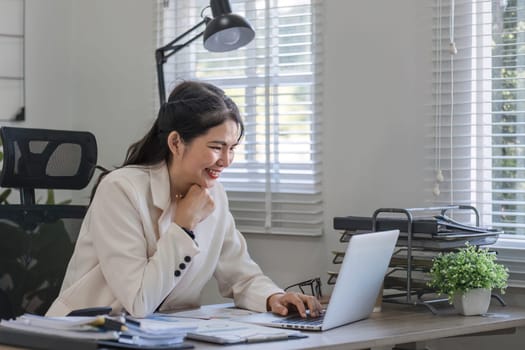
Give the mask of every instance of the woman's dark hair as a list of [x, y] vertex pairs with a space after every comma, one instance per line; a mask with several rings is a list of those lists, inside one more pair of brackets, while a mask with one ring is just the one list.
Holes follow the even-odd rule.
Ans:
[[[240, 132], [239, 139], [244, 135], [244, 126], [237, 106], [220, 88], [208, 83], [197, 81], [184, 81], [176, 86], [169, 96], [168, 101], [161, 106], [154, 124], [142, 139], [134, 143], [128, 148], [125, 160], [121, 167], [128, 165], [152, 165], [164, 161], [168, 162], [171, 154], [167, 143], [167, 138], [170, 132], [177, 131], [184, 143], [191, 143], [193, 139], [207, 133], [209, 129], [222, 124], [228, 120], [233, 120], [239, 126]], [[92, 192], [92, 199], [100, 180], [110, 171], [105, 171], [100, 176]]]

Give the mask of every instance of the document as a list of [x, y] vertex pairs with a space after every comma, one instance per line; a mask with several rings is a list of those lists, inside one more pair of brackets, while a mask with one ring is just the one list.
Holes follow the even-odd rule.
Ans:
[[[90, 346], [96, 343], [119, 347], [123, 346], [151, 348], [158, 347], [185, 348], [190, 345], [184, 343], [184, 339], [191, 339], [221, 344], [232, 344], [262, 342], [303, 338], [307, 336], [299, 331], [266, 327], [259, 325], [239, 322], [227, 318], [245, 316], [254, 312], [223, 305], [223, 306], [204, 307], [199, 318], [179, 317], [163, 314], [155, 314], [145, 318], [97, 316], [82, 316], [48, 317], [27, 314], [20, 316], [14, 320], [0, 321], [0, 329], [19, 331], [36, 341], [36, 336], [51, 336], [50, 342], [61, 342], [61, 339], [75, 341], [86, 340]], [[16, 334], [12, 336], [17, 339]]]
[[118, 341], [122, 343], [149, 346], [159, 346], [179, 344], [182, 343], [188, 331], [197, 330], [197, 325], [193, 322], [189, 322], [185, 319], [180, 321], [173, 318], [169, 320], [158, 320], [150, 317], [137, 319], [126, 316], [125, 319], [127, 330], [121, 333]]
[[248, 343], [263, 342], [301, 338], [308, 336], [299, 331], [266, 327], [257, 325], [227, 320], [211, 319], [209, 320], [202, 320], [197, 323], [198, 327], [196, 330], [187, 332], [187, 338], [197, 340], [221, 344], [231, 344]]
[[157, 319], [164, 319], [168, 320], [173, 317], [180, 318], [187, 318], [208, 320], [209, 319], [233, 319], [250, 315], [256, 313], [252, 311], [235, 307], [233, 303], [225, 303], [221, 304], [204, 305], [198, 308], [167, 313], [156, 313], [152, 316]]
[[28, 336], [45, 335], [61, 338], [67, 338], [76, 340], [103, 341], [109, 341], [115, 347], [119, 347], [118, 343], [149, 347], [182, 345], [187, 331], [198, 329], [196, 324], [183, 321], [179, 322], [172, 318], [171, 322], [148, 319], [138, 319], [103, 316], [82, 316], [48, 317], [25, 314], [13, 320], [1, 320], [0, 329], [21, 331]]
[[236, 308], [233, 303], [223, 303], [225, 304], [204, 305], [199, 308], [169, 313], [156, 313], [149, 318], [168, 321], [173, 320], [179, 322], [185, 320], [195, 325], [196, 329], [187, 331], [186, 338], [220, 344], [233, 344], [262, 342], [303, 338], [308, 336], [300, 331], [267, 327], [249, 323], [241, 322], [237, 319], [257, 313], [252, 311], [244, 309]]

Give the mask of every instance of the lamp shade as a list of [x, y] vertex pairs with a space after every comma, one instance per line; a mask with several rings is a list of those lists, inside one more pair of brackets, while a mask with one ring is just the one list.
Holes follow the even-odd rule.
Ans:
[[227, 0], [211, 0], [210, 3], [214, 18], [207, 23], [203, 36], [204, 46], [207, 50], [214, 52], [222, 52], [234, 50], [247, 44], [254, 38], [255, 33], [252, 27], [243, 17], [231, 13], [230, 5]]

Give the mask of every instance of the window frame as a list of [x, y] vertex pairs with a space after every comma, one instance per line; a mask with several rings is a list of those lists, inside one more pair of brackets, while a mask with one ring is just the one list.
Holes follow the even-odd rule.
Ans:
[[[311, 106], [309, 124], [311, 141], [302, 146], [308, 150], [308, 160], [301, 164], [295, 158], [291, 163], [271, 160], [276, 155], [282, 157], [281, 149], [272, 154], [281, 144], [271, 144], [271, 137], [278, 137], [279, 133], [273, 133], [271, 123], [272, 113], [281, 113], [272, 110], [271, 99], [277, 100], [282, 95], [272, 88], [276, 81], [269, 72], [270, 68], [266, 66], [264, 75], [256, 72], [260, 67], [261, 54], [259, 46], [252, 45], [251, 49], [240, 48], [247, 62], [251, 60], [252, 65], [246, 67], [247, 77], [214, 77], [202, 79], [193, 75], [177, 75], [177, 72], [198, 72], [199, 55], [205, 50], [197, 42], [178, 52], [173, 62], [164, 65], [166, 85], [168, 91], [181, 79], [200, 79], [214, 84], [224, 89], [240, 107], [241, 113], [245, 119], [245, 136], [241, 143], [242, 153], [238, 152], [235, 163], [223, 172], [221, 179], [228, 193], [231, 211], [236, 218], [238, 229], [245, 233], [255, 233], [315, 236], [323, 235], [324, 223], [322, 190], [321, 133], [321, 107], [320, 72], [313, 68], [313, 74], [306, 76], [279, 76], [278, 86], [282, 87], [295, 81], [295, 86], [305, 85], [305, 78], [310, 79]], [[157, 14], [157, 35], [159, 47], [197, 23], [196, 14], [212, 16], [195, 5], [196, 1], [180, 2], [168, 2], [160, 0], [157, 5], [160, 10]], [[270, 25], [264, 25], [265, 35], [259, 35], [265, 40], [264, 55], [269, 60], [276, 60], [272, 50], [277, 44], [270, 41], [279, 39], [271, 32], [277, 30]], [[232, 11], [246, 17], [256, 29], [256, 39], [261, 26], [253, 23], [249, 16], [237, 11], [240, 4], [247, 13], [256, 12], [257, 1], [243, 2], [231, 0]], [[320, 33], [314, 30], [311, 34], [311, 66], [316, 67], [316, 60], [320, 60]], [[252, 132], [251, 128], [262, 125], [255, 118], [265, 115], [265, 149], [261, 154], [260, 132]], [[235, 183], [235, 171], [255, 174], [255, 181], [247, 181], [249, 175], [244, 175], [246, 180]], [[321, 20], [319, 14], [321, 7], [320, 0], [307, 0], [315, 13], [316, 22]], [[261, 219], [251, 207], [243, 206], [244, 202], [255, 205], [258, 203], [259, 212], [263, 207], [265, 218]], [[228, 90], [235, 87], [245, 88], [246, 92], [239, 99]], [[173, 19], [173, 15], [168, 12], [171, 5], [182, 17], [179, 23]], [[261, 86], [267, 86], [264, 94], [266, 99], [263, 103], [264, 111], [260, 111]], [[262, 1], [265, 5], [280, 6], [284, 2]], [[254, 214], [255, 225], [249, 225], [250, 209]], [[250, 182], [250, 187], [259, 184], [264, 187], [247, 190], [246, 185]], [[303, 218], [295, 218], [304, 207]], [[175, 22], [175, 26], [163, 25], [170, 21]], [[293, 171], [297, 171], [295, 178], [295, 185], [291, 183], [294, 177]], [[263, 162], [258, 160], [261, 156], [266, 157]], [[274, 182], [275, 173], [280, 180]], [[309, 215], [315, 218], [308, 223]], [[239, 153], [244, 157], [241, 164]], [[207, 59], [211, 57], [209, 53], [205, 53]], [[263, 18], [270, 19], [267, 13]], [[315, 23], [312, 28], [319, 25]]]
[[[455, 100], [461, 99], [462, 88], [455, 87], [458, 92], [454, 92], [454, 85], [459, 86], [466, 78], [455, 76], [462, 68], [455, 69], [465, 64], [460, 55], [452, 53], [449, 57], [450, 50], [458, 40], [468, 39], [464, 32], [468, 29], [469, 25], [474, 27], [476, 19], [474, 15], [485, 16], [487, 9], [482, 6], [490, 5], [491, 1], [476, 1], [432, 0], [435, 7], [433, 22], [434, 59], [433, 63], [435, 68], [433, 82], [434, 99], [432, 121], [433, 132], [431, 132], [433, 145], [429, 145], [434, 159], [427, 180], [439, 191], [442, 182], [436, 178], [436, 174], [441, 168], [440, 146], [447, 139], [441, 135], [444, 129], [440, 129], [440, 117], [448, 114], [449, 122], [453, 125], [452, 118], [468, 113], [486, 115], [491, 116], [493, 99], [492, 94], [494, 87], [490, 86], [491, 96], [483, 95], [486, 91], [482, 89], [478, 90], [474, 89], [470, 90], [471, 95], [477, 92], [479, 96], [471, 96], [471, 102], [479, 99], [477, 107], [489, 109], [481, 112], [464, 111], [456, 108]], [[525, 260], [523, 252], [525, 248], [525, 234], [500, 234], [497, 242], [489, 247], [498, 252], [498, 260], [508, 266], [511, 273], [509, 281], [509, 287], [525, 287]], [[470, 179], [469, 194], [475, 193], [474, 199], [479, 199], [480, 207], [474, 203], [468, 203], [477, 207], [480, 212], [483, 224], [487, 215], [492, 215], [492, 209], [493, 197], [487, 205], [479, 198], [487, 192], [491, 194], [494, 190], [492, 184], [494, 165], [492, 162], [488, 168], [482, 168], [490, 171], [490, 187], [476, 176], [481, 174], [472, 174], [464, 180]], [[491, 118], [489, 123], [483, 123], [480, 119], [476, 119], [471, 122], [471, 129], [468, 138], [473, 139], [480, 135], [484, 136], [489, 135], [490, 141], [489, 145], [476, 146], [478, 150], [488, 147], [488, 151], [492, 152], [493, 142], [492, 126], [494, 122]], [[435, 194], [430, 201], [439, 204], [451, 204], [467, 204], [455, 202], [453, 194], [441, 201], [437, 200]], [[472, 47], [476, 47], [481, 39], [486, 34], [471, 31]], [[472, 6], [473, 22], [465, 23], [460, 16], [470, 15], [464, 7]], [[479, 49], [475, 50], [475, 54], [479, 54], [482, 50], [491, 49], [491, 47], [479, 45]], [[453, 152], [454, 148], [451, 141], [451, 146], [444, 145], [445, 152]], [[456, 128], [448, 128], [452, 139], [452, 132], [460, 133], [460, 126]], [[479, 154], [466, 154], [474, 164], [478, 159], [473, 160]], [[456, 169], [453, 164], [454, 156], [450, 155], [450, 169]], [[484, 71], [474, 64], [470, 69], [474, 71]], [[482, 171], [474, 165], [470, 168], [471, 172]], [[472, 188], [473, 183], [481, 187], [477, 192]], [[483, 58], [476, 60], [471, 57], [472, 61], [483, 64]], [[492, 38], [492, 26], [494, 22], [490, 21], [490, 38]], [[454, 192], [454, 183], [446, 191]], [[476, 147], [467, 142], [463, 147]], [[441, 91], [442, 86], [449, 89], [445, 92]], [[488, 131], [484, 125], [489, 125], [492, 130]], [[472, 79], [472, 84], [476, 83], [477, 76]], [[491, 50], [490, 58], [494, 57]], [[448, 65], [444, 70], [442, 65]], [[488, 73], [493, 68], [491, 64]], [[452, 150], [446, 150], [449, 146]], [[445, 93], [451, 94], [446, 97]], [[456, 149], [461, 147], [457, 144]]]

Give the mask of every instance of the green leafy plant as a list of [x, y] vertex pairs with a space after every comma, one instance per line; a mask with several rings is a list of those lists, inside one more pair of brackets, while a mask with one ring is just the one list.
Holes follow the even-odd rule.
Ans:
[[433, 260], [433, 264], [430, 271], [431, 280], [427, 283], [430, 287], [434, 288], [439, 295], [446, 294], [450, 303], [452, 301], [455, 293], [467, 292], [472, 289], [481, 288], [490, 289], [499, 288], [503, 295], [507, 286], [507, 282], [509, 275], [506, 267], [496, 262], [496, 254], [489, 252], [488, 248], [480, 248], [467, 244], [465, 248], [461, 248], [457, 251], [438, 254]]

